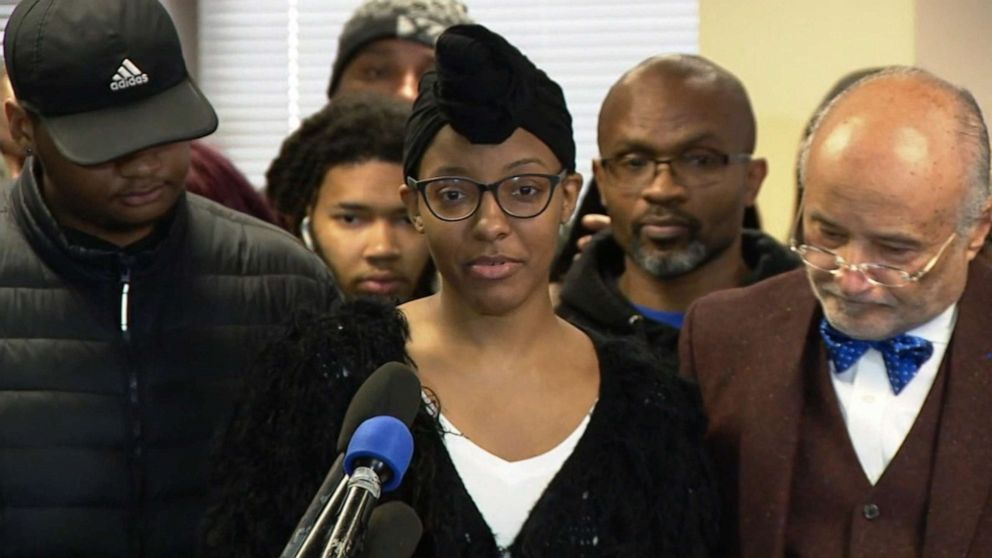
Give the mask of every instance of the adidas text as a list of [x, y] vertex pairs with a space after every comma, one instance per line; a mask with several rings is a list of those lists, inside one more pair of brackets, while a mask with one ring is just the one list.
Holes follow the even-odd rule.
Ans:
[[116, 91], [143, 84], [149, 81], [147, 74], [142, 74], [140, 75], [120, 80], [114, 80], [110, 85], [111, 90]]

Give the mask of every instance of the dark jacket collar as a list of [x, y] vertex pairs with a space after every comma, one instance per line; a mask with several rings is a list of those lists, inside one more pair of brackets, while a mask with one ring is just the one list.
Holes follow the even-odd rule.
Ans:
[[630, 321], [640, 315], [619, 290], [618, 280], [624, 269], [624, 252], [607, 231], [595, 236], [565, 276], [560, 294], [561, 302], [560, 309], [562, 314], [569, 318], [573, 315], [581, 317], [583, 322], [593, 323], [603, 328], [618, 332], [633, 332], [635, 325]]
[[[639, 329], [647, 328], [649, 337], [665, 330], [678, 331], [670, 326], [645, 320], [619, 290], [618, 280], [624, 269], [625, 261], [624, 252], [607, 230], [594, 238], [566, 276], [560, 293], [561, 301], [560, 314], [567, 316], [582, 316], [585, 322], [592, 322], [616, 332], [636, 333]], [[798, 261], [788, 249], [762, 231], [745, 229], [742, 236], [742, 251], [745, 262], [750, 272], [741, 287], [798, 267]]]
[[799, 260], [788, 248], [760, 230], [744, 229], [742, 236], [742, 252], [745, 263], [750, 271], [741, 286], [747, 286], [762, 280], [797, 268], [800, 264]]
[[151, 235], [127, 247], [121, 248], [81, 232], [65, 228], [58, 224], [44, 202], [39, 186], [42, 170], [32, 157], [26, 161], [25, 170], [12, 186], [11, 205], [17, 224], [39, 257], [56, 272], [69, 278], [94, 281], [117, 280], [122, 267], [130, 268], [133, 278], [147, 275], [163, 269], [170, 264], [180, 247], [188, 225], [189, 213], [185, 195], [181, 196], [171, 214], [163, 220]]

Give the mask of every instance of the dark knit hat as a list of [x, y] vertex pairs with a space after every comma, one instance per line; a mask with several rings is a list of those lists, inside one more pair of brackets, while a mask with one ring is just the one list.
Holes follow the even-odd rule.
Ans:
[[438, 38], [436, 49], [436, 70], [425, 73], [420, 82], [419, 93], [406, 127], [404, 153], [404, 176], [419, 178], [417, 170], [424, 154], [441, 128], [447, 124], [473, 144], [498, 144], [503, 142], [519, 127], [531, 132], [549, 147], [564, 168], [575, 171], [575, 148], [571, 117], [561, 88], [504, 38], [480, 25], [453, 25]]
[[420, 43], [432, 48], [440, 33], [452, 25], [471, 22], [465, 5], [459, 0], [366, 0], [353, 14], [345, 24], [339, 39], [337, 55], [333, 64], [331, 79], [327, 94], [329, 99], [335, 93], [345, 68], [361, 49], [372, 42], [380, 39], [397, 38]]

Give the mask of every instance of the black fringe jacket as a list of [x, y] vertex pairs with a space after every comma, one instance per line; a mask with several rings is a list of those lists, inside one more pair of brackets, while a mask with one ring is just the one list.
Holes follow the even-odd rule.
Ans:
[[[718, 500], [709, 462], [702, 447], [704, 423], [695, 389], [668, 370], [661, 370], [638, 346], [622, 340], [593, 337], [601, 368], [600, 399], [578, 444], [532, 510], [509, 552], [515, 558], [544, 557], [657, 557], [707, 556], [717, 536]], [[347, 303], [328, 315], [298, 319], [284, 341], [270, 349], [254, 372], [239, 410], [223, 442], [213, 472], [217, 492], [204, 533], [203, 555], [213, 557], [277, 557], [336, 456], [336, 437], [349, 401], [365, 377], [386, 361], [411, 362], [405, 352], [408, 329], [400, 312], [366, 301]], [[402, 487], [390, 496], [411, 504], [423, 521], [425, 531], [415, 557], [499, 557], [501, 553], [490, 530], [465, 489], [445, 449], [436, 419], [424, 406], [412, 427], [416, 450]]]

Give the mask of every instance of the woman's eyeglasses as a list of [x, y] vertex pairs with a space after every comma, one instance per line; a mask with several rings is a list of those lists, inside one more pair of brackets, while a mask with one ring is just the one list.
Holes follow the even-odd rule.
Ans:
[[564, 169], [558, 174], [531, 173], [509, 176], [492, 183], [482, 183], [466, 177], [452, 176], [428, 178], [419, 181], [407, 176], [406, 181], [408, 186], [420, 192], [430, 212], [439, 219], [446, 221], [459, 221], [471, 217], [481, 205], [484, 193], [488, 191], [492, 194], [497, 204], [504, 213], [512, 217], [524, 219], [536, 217], [545, 211], [549, 205], [554, 189], [563, 180], [568, 170]]

